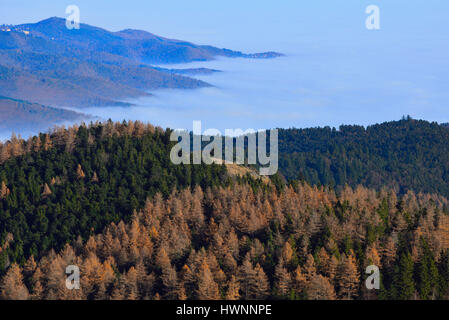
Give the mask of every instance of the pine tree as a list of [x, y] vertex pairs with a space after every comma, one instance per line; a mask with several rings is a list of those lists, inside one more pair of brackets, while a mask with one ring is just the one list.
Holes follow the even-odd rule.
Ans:
[[240, 267], [239, 274], [239, 281], [242, 293], [242, 297], [245, 301], [246, 300], [250, 299], [252, 287], [255, 280], [255, 272], [251, 263], [248, 254], [247, 256]]
[[52, 194], [52, 192], [47, 183], [45, 183], [43, 189], [42, 196], [45, 197], [46, 197]]
[[28, 290], [24, 284], [21, 269], [17, 264], [12, 264], [3, 278], [0, 285], [1, 298], [7, 300], [26, 300], [29, 298], [29, 294]]
[[439, 281], [439, 298], [442, 299], [448, 299], [449, 297], [449, 249], [446, 249], [442, 255], [441, 259], [438, 266], [440, 278]]
[[289, 242], [287, 241], [284, 246], [282, 252], [282, 257], [286, 265], [289, 265], [292, 259], [293, 255], [293, 251]]
[[247, 255], [241, 267], [240, 272], [239, 282], [241, 286], [242, 292], [242, 298], [246, 300], [256, 299], [257, 300], [266, 298], [268, 294], [269, 285], [267, 277], [260, 265], [258, 264], [253, 268], [248, 255]]
[[176, 300], [178, 296], [178, 282], [176, 270], [170, 265], [165, 265], [167, 266], [162, 267], [161, 276], [163, 287], [164, 298], [170, 300]]
[[[24, 273], [25, 275], [30, 272], [34, 268], [34, 272], [29, 276], [29, 286], [31, 290], [30, 293], [31, 293], [30, 298], [33, 300], [39, 300], [43, 298], [43, 293], [44, 289], [41, 283], [43, 276], [43, 275], [39, 266], [34, 267], [34, 266], [30, 266], [30, 263], [27, 263], [28, 267], [25, 269], [29, 269]], [[34, 258], [32, 257], [32, 258], [34, 262]], [[33, 263], [31, 263], [31, 265], [33, 265]]]
[[337, 280], [339, 288], [339, 296], [343, 299], [351, 299], [356, 293], [358, 288], [359, 281], [359, 277], [356, 264], [355, 263], [354, 258], [351, 253], [348, 257], [344, 256], [340, 264], [338, 269]]
[[226, 295], [226, 300], [239, 300], [240, 296], [239, 289], [239, 285], [234, 275], [232, 275], [230, 280], [228, 284], [228, 287]]
[[33, 139], [33, 150], [36, 154], [39, 150], [40, 151], [42, 145], [41, 140], [39, 136], [38, 136], [34, 138]]
[[101, 282], [97, 291], [95, 295], [95, 300], [107, 300], [108, 298], [107, 292], [106, 291], [106, 287], [104, 282]]
[[0, 189], [0, 199], [5, 199], [8, 195], [9, 197], [10, 191], [6, 185], [7, 184], [3, 181], [2, 181]]
[[395, 274], [393, 282], [392, 295], [392, 299], [408, 300], [414, 297], [415, 291], [415, 285], [413, 277], [414, 271], [414, 264], [411, 256], [409, 252], [403, 252], [399, 258], [399, 262], [395, 269]]
[[214, 280], [212, 274], [206, 261], [203, 261], [202, 266], [201, 264], [200, 271], [198, 277], [198, 286], [197, 290], [196, 295], [199, 300], [218, 300], [219, 296], [218, 285]]
[[181, 282], [178, 286], [177, 299], [183, 301], [188, 299], [186, 298], [188, 298], [186, 293], [185, 288], [182, 284]]
[[314, 278], [316, 274], [316, 267], [314, 258], [311, 254], [307, 254], [307, 259], [303, 269], [304, 271], [304, 275], [306, 279], [307, 282]]
[[306, 287], [307, 283], [306, 277], [304, 275], [301, 270], [300, 266], [298, 266], [295, 271], [293, 277], [293, 287], [296, 294], [294, 294], [298, 297], [303, 293]]
[[334, 288], [329, 281], [329, 280], [321, 275], [315, 275], [311, 280], [307, 286], [307, 298], [311, 300], [335, 300], [336, 298], [335, 292]]
[[83, 179], [85, 178], [85, 174], [81, 166], [81, 164], [78, 164], [76, 172], [77, 174], [78, 179]]
[[46, 151], [48, 151], [52, 146], [52, 142], [49, 134], [45, 134], [44, 137], [43, 149]]
[[283, 259], [281, 259], [275, 269], [275, 287], [277, 294], [280, 298], [286, 298], [290, 292], [291, 283], [291, 279], [290, 275], [284, 265]]
[[10, 149], [8, 144], [3, 144], [0, 150], [0, 164], [1, 164], [7, 161], [11, 156], [9, 149]]
[[267, 298], [268, 294], [269, 286], [268, 279], [265, 273], [259, 264], [257, 264], [254, 269], [255, 275], [254, 282], [251, 284], [250, 295], [253, 299], [260, 300]]
[[422, 255], [418, 264], [418, 279], [419, 277], [418, 287], [420, 298], [424, 300], [431, 299], [435, 299], [437, 295], [438, 281], [438, 270], [435, 261], [434, 257], [427, 243], [422, 239]]
[[99, 181], [99, 180], [96, 172], [94, 171], [91, 181], [94, 183], [100, 182]]

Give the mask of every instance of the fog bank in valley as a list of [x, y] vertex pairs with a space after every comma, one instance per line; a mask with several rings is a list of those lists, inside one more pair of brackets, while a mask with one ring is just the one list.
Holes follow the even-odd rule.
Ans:
[[[192, 129], [192, 120], [201, 120], [204, 128], [216, 128], [222, 131], [226, 128], [256, 129], [279, 127], [291, 127], [338, 126], [342, 124], [356, 124], [367, 125], [385, 121], [398, 120], [404, 115], [441, 122], [449, 121], [449, 83], [441, 66], [442, 61], [430, 51], [411, 56], [406, 53], [413, 49], [406, 46], [383, 46], [380, 42], [373, 45], [375, 50], [367, 50], [370, 46], [357, 44], [316, 46], [305, 47], [300, 51], [286, 53], [286, 57], [266, 60], [224, 59], [164, 67], [189, 68], [206, 67], [220, 70], [224, 72], [196, 77], [211, 84], [215, 87], [192, 90], [163, 90], [152, 92], [155, 96], [129, 101], [137, 105], [132, 107], [88, 108], [81, 111], [107, 119], [118, 120], [140, 120], [164, 127]], [[447, 68], [448, 62], [443, 62]]]

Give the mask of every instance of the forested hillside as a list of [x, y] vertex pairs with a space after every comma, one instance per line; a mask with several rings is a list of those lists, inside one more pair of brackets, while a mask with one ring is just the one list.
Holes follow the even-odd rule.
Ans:
[[447, 126], [408, 118], [400, 121], [390, 122], [369, 126], [365, 128], [361, 126], [341, 126], [338, 130], [331, 127], [303, 129], [279, 129], [279, 169], [286, 178], [304, 180], [312, 184], [330, 185], [334, 187], [348, 185], [354, 187], [360, 184], [379, 190], [383, 187], [393, 188], [402, 194], [412, 189], [417, 192], [438, 193], [449, 198], [449, 131]]
[[[391, 191], [378, 192], [361, 187], [354, 190], [348, 187], [338, 196], [331, 190], [296, 184], [278, 193], [275, 189], [254, 191], [249, 186], [220, 187], [187, 189], [171, 194], [165, 201], [159, 193], [145, 204], [144, 209], [132, 215], [130, 223], [111, 224], [103, 233], [91, 237], [85, 242], [79, 239], [59, 252], [52, 251], [40, 259], [31, 258], [22, 266], [11, 264], [0, 283], [1, 296], [8, 299], [269, 299], [447, 299], [449, 279], [449, 221], [446, 198], [411, 193], [399, 198]], [[380, 290], [365, 290], [365, 267], [373, 264], [380, 268], [382, 281]], [[81, 290], [67, 290], [65, 286], [65, 269], [67, 265], [78, 265], [81, 271]]]
[[[284, 181], [278, 176], [263, 180], [243, 167], [219, 165], [173, 165], [168, 157], [174, 142], [170, 142], [170, 131], [137, 122], [101, 123], [62, 128], [24, 140], [15, 137], [0, 146], [0, 299], [15, 299], [449, 299], [449, 201], [441, 194], [446, 191], [443, 181], [447, 169], [447, 128], [433, 123], [405, 119], [400, 121], [365, 128], [349, 127], [282, 131], [280, 135], [281, 164], [301, 179]], [[374, 264], [381, 269], [381, 290], [368, 291], [365, 286], [365, 267]], [[81, 268], [81, 290], [67, 290], [65, 286], [65, 267], [72, 264]], [[343, 165], [346, 176], [340, 176], [332, 171]], [[429, 189], [429, 182], [435, 183], [432, 193], [414, 192]], [[329, 179], [321, 181], [319, 171]]]
[[[280, 57], [280, 53], [270, 52], [250, 54], [203, 45], [196, 45], [186, 41], [169, 39], [155, 35], [145, 31], [128, 29], [117, 32], [112, 32], [82, 23], [79, 29], [67, 29], [65, 19], [54, 17], [35, 23], [0, 28], [0, 95], [55, 107], [70, 107], [81, 108], [89, 106], [117, 106], [130, 105], [123, 100], [149, 95], [148, 90], [167, 88], [192, 89], [211, 86], [206, 82], [188, 77], [192, 70], [173, 72], [163, 68], [155, 68], [150, 64], [163, 64], [211, 60], [218, 56], [260, 59]], [[203, 72], [215, 70], [202, 69]]]
[[57, 123], [80, 121], [80, 120], [89, 118], [89, 116], [71, 111], [49, 107], [21, 100], [7, 98], [0, 95], [0, 134], [2, 135], [7, 133], [9, 134], [19, 127], [21, 132], [36, 130], [43, 131]]
[[139, 123], [114, 124], [110, 122], [103, 125], [82, 126], [56, 130], [51, 134], [41, 134], [26, 141], [15, 138], [0, 147], [0, 243], [3, 244], [10, 233], [14, 239], [7, 250], [0, 252], [0, 272], [5, 269], [8, 259], [22, 263], [31, 255], [38, 255], [52, 248], [57, 250], [63, 247], [66, 242], [74, 240], [79, 236], [85, 238], [92, 234], [100, 232], [111, 222], [118, 222], [132, 215], [133, 210], [142, 208], [148, 198], [160, 192], [165, 198], [176, 188], [192, 187], [199, 185], [204, 188], [215, 185], [226, 185], [231, 182], [224, 166], [212, 165], [185, 166], [172, 164], [169, 157], [171, 148], [174, 143], [169, 142], [170, 131]]

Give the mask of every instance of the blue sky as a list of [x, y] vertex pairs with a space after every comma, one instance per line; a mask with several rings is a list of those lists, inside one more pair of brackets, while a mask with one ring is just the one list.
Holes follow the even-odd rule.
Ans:
[[[81, 22], [116, 31], [127, 28], [142, 29], [164, 36], [248, 52], [279, 51], [288, 54], [287, 58], [275, 62], [237, 61], [214, 61], [199, 65], [227, 71], [219, 75], [205, 76], [204, 80], [216, 85], [214, 89], [194, 91], [155, 92], [155, 98], [138, 101], [139, 107], [127, 110], [113, 109], [91, 109], [97, 115], [120, 120], [124, 117], [143, 119], [164, 126], [189, 128], [192, 120], [204, 120], [212, 126], [223, 128], [305, 127], [326, 125], [337, 126], [341, 124], [367, 124], [398, 119], [407, 113], [416, 118], [449, 123], [449, 0], [316, 0], [310, 1], [288, 0], [229, 0], [225, 1], [203, 0], [166, 0], [162, 1], [132, 0], [123, 1], [113, 0], [0, 0], [0, 23], [15, 24], [33, 22], [53, 16], [64, 17], [66, 5], [77, 4], [81, 10]], [[368, 5], [376, 5], [380, 8], [381, 30], [371, 32], [365, 28], [365, 10]]]
[[364, 29], [365, 9], [370, 4], [378, 5], [381, 10], [381, 33], [390, 37], [400, 34], [407, 38], [412, 34], [435, 38], [448, 36], [449, 0], [320, 0], [309, 1], [287, 0], [232, 0], [222, 1], [200, 0], [166, 0], [162, 1], [144, 0], [72, 0], [68, 1], [54, 0], [0, 0], [0, 22], [12, 24], [37, 21], [52, 16], [64, 16], [66, 5], [75, 4], [80, 7], [82, 22], [104, 27], [111, 30], [118, 30], [126, 28], [134, 28], [143, 29], [157, 34], [225, 47], [232, 47], [243, 50], [261, 50], [276, 44], [282, 46], [292, 46], [300, 40], [309, 37], [339, 41], [359, 40], [367, 34]]

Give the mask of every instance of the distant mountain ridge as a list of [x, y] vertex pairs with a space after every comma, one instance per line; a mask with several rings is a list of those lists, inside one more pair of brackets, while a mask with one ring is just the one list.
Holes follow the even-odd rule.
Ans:
[[449, 197], [449, 131], [447, 125], [409, 118], [405, 118], [399, 121], [387, 122], [366, 127], [354, 125], [340, 126], [338, 130], [331, 127], [299, 129], [279, 129], [279, 171], [288, 179], [300, 179], [312, 184], [328, 185], [334, 187], [341, 187], [347, 185], [354, 187], [360, 185], [379, 190], [386, 187], [394, 189], [403, 194], [409, 191], [440, 194]]
[[[111, 32], [104, 29], [81, 23], [80, 29], [66, 29], [65, 19], [54, 17], [36, 23], [0, 27], [0, 95], [21, 99], [51, 106], [66, 106], [73, 107], [126, 105], [122, 100], [147, 95], [149, 90], [163, 88], [178, 88], [189, 89], [210, 86], [206, 82], [184, 76], [195, 72], [154, 68], [150, 64], [177, 63], [210, 60], [218, 56], [252, 58], [273, 58], [281, 55], [273, 52], [250, 54], [208, 46], [196, 45], [189, 42], [164, 38], [145, 31], [128, 29], [117, 32]], [[199, 70], [200, 73], [210, 72], [206, 70]]]
[[154, 64], [173, 63], [179, 63], [195, 61], [210, 60], [217, 56], [252, 58], [273, 58], [282, 55], [275, 52], [268, 52], [251, 54], [247, 54], [237, 51], [226, 49], [220, 49], [212, 46], [204, 45], [198, 45], [185, 41], [165, 38], [145, 31], [140, 30], [128, 29], [116, 32], [110, 32], [104, 29], [84, 24], [80, 24], [80, 28], [71, 30], [67, 29], [65, 19], [54, 17], [32, 24], [25, 24], [14, 27], [20, 30], [29, 32], [30, 36], [38, 37], [52, 41], [58, 44], [69, 44], [73, 47], [82, 48], [102, 53], [122, 56], [136, 61]]
[[0, 96], [0, 132], [9, 131], [13, 131], [13, 128], [19, 127], [23, 130], [34, 130], [38, 129], [45, 130], [53, 124], [70, 123], [77, 120], [87, 119], [88, 116], [68, 110], [44, 106], [34, 103]]

